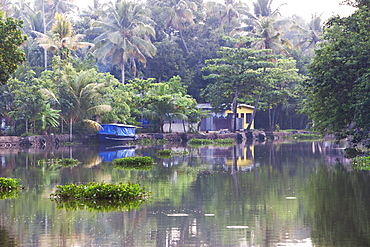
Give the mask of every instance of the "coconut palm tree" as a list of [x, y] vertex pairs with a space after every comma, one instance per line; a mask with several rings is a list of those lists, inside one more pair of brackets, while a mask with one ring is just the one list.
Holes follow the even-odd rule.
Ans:
[[[61, 115], [65, 122], [69, 123], [70, 131], [69, 129], [70, 136], [70, 140], [72, 140], [73, 124], [79, 122], [83, 121], [87, 123], [91, 126], [96, 128], [99, 124], [89, 119], [93, 116], [111, 110], [111, 106], [99, 102], [101, 96], [97, 90], [105, 84], [101, 83], [96, 83], [91, 75], [94, 74], [94, 70], [88, 70], [86, 71], [82, 71], [78, 73], [62, 74], [62, 82], [58, 85], [59, 89], [59, 100], [61, 108]], [[54, 95], [50, 92], [49, 90], [49, 95]]]
[[40, 33], [42, 32], [33, 31], [38, 37], [36, 39], [41, 47], [48, 51], [50, 51], [58, 55], [61, 59], [65, 59], [69, 56], [71, 51], [76, 51], [76, 50], [84, 47], [93, 46], [93, 44], [88, 42], [84, 42], [80, 41], [85, 37], [81, 34], [73, 34], [73, 29], [72, 25], [66, 18], [66, 16], [56, 13], [55, 16], [56, 21], [53, 25], [50, 33], [48, 34]]
[[146, 64], [146, 57], [152, 57], [156, 52], [156, 48], [152, 43], [150, 38], [155, 37], [154, 22], [150, 19], [146, 9], [141, 5], [126, 1], [118, 1], [114, 4], [110, 3], [108, 6], [107, 14], [103, 19], [96, 21], [94, 25], [102, 29], [104, 32], [95, 39], [95, 48], [94, 55], [104, 63], [119, 64], [121, 68], [122, 82], [123, 84], [125, 81], [125, 64], [129, 61], [134, 75], [136, 75], [136, 60], [142, 63]]

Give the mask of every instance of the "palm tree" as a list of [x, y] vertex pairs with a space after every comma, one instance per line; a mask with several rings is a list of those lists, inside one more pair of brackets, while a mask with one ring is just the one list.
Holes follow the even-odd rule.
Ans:
[[109, 13], [103, 19], [95, 22], [95, 25], [103, 29], [103, 33], [95, 39], [95, 49], [94, 53], [97, 58], [101, 59], [103, 63], [119, 64], [121, 68], [122, 79], [121, 80], [123, 84], [125, 81], [125, 64], [129, 61], [134, 75], [136, 75], [136, 59], [140, 62], [146, 64], [146, 57], [152, 57], [156, 52], [156, 48], [152, 43], [150, 38], [155, 36], [154, 23], [149, 17], [146, 9], [144, 9], [142, 5], [136, 4], [126, 1], [119, 1], [114, 4], [110, 3], [107, 12]]
[[59, 100], [61, 107], [61, 115], [65, 122], [69, 122], [69, 126], [70, 140], [72, 140], [72, 127], [74, 123], [83, 121], [94, 127], [98, 126], [99, 124], [89, 119], [93, 116], [111, 110], [111, 106], [102, 104], [98, 100], [102, 97], [97, 90], [105, 84], [93, 82], [91, 75], [93, 74], [93, 70], [88, 70], [86, 71], [82, 71], [76, 74], [62, 76], [62, 81], [59, 87]]
[[272, 10], [271, 5], [273, 1], [274, 0], [257, 0], [253, 3], [255, 16], [258, 18], [261, 17], [275, 17], [278, 15], [280, 15], [280, 7], [284, 5], [286, 5], [286, 3], [281, 4], [279, 7], [274, 10]]
[[79, 34], [73, 34], [73, 29], [72, 25], [66, 18], [66, 16], [56, 13], [55, 16], [56, 21], [53, 25], [50, 33], [46, 34], [35, 31], [32, 31], [39, 37], [35, 40], [39, 42], [41, 47], [48, 51], [50, 51], [59, 55], [61, 59], [66, 59], [69, 55], [71, 51], [76, 51], [76, 50], [84, 47], [93, 46], [92, 43], [85, 42], [81, 42], [85, 35]]
[[189, 25], [193, 25], [194, 23], [194, 18], [195, 18], [192, 12], [197, 10], [197, 6], [194, 2], [186, 0], [181, 0], [171, 8], [167, 9], [166, 16], [167, 24], [166, 22], [166, 27], [174, 29], [177, 33], [178, 31], [186, 52], [188, 53], [189, 51], [186, 43], [183, 36], [183, 32]]

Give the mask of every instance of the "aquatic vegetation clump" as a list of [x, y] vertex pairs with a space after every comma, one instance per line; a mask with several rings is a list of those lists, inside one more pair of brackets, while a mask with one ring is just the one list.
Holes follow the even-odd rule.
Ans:
[[213, 141], [209, 139], [203, 139], [193, 138], [189, 140], [188, 143], [190, 145], [209, 145], [213, 144]]
[[0, 198], [1, 200], [6, 199], [14, 198], [18, 196], [19, 194], [19, 190], [23, 189], [22, 188], [22, 187], [19, 182], [20, 182], [20, 179], [17, 179], [0, 177]]
[[152, 145], [156, 142], [154, 140], [147, 138], [145, 138], [138, 141], [141, 145], [147, 146]]
[[114, 169], [115, 168], [131, 170], [149, 170], [153, 168], [154, 161], [153, 158], [145, 156], [143, 157], [138, 156], [134, 157], [126, 157], [113, 160]]
[[352, 165], [355, 170], [370, 170], [370, 156], [358, 156], [352, 159]]
[[108, 183], [102, 183], [90, 182], [90, 183], [78, 185], [72, 184], [58, 185], [56, 191], [50, 195], [51, 199], [56, 201], [58, 205], [58, 208], [73, 209], [85, 209], [105, 211], [126, 210], [130, 210], [138, 207], [143, 203], [148, 200], [150, 193], [145, 191], [139, 184], [125, 183], [114, 184]]
[[172, 152], [173, 151], [169, 150], [165, 149], [167, 150], [160, 150], [156, 151], [156, 156], [162, 158], [168, 158], [172, 156]]
[[225, 138], [227, 139], [215, 139], [214, 141], [216, 145], [235, 145], [236, 143], [236, 141], [235, 140], [230, 138]]
[[157, 139], [156, 142], [157, 145], [164, 145], [169, 143], [169, 140], [165, 138], [163, 139]]
[[292, 140], [302, 140], [306, 141], [315, 140], [323, 139], [323, 136], [319, 134], [315, 134], [311, 133], [305, 134], [301, 133], [303, 134], [296, 134], [290, 135], [285, 137], [285, 139]]
[[76, 159], [68, 158], [64, 158], [60, 159], [56, 158], [58, 159], [54, 159], [40, 160], [38, 161], [38, 165], [43, 166], [58, 168], [63, 167], [73, 167], [78, 165], [79, 163], [80, 162]]
[[195, 146], [200, 145], [198, 146], [209, 145], [219, 145], [217, 146], [224, 145], [235, 145], [236, 141], [235, 140], [230, 138], [222, 139], [217, 139], [213, 140], [209, 139], [202, 139], [192, 138], [194, 139], [190, 139], [188, 143], [190, 145]]

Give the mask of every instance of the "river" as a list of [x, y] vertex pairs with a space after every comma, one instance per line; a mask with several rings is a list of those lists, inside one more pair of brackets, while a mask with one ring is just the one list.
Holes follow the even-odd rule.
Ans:
[[[370, 246], [370, 172], [352, 171], [350, 161], [343, 156], [344, 145], [323, 141], [311, 142], [296, 142], [239, 144], [235, 146], [212, 146], [194, 147], [178, 145], [168, 145], [121, 147], [85, 146], [81, 147], [60, 147], [43, 150], [0, 150], [0, 177], [20, 178], [24, 189], [17, 198], [0, 200], [0, 246], [95, 247], [102, 246], [229, 246]], [[151, 195], [150, 200], [136, 209], [128, 211], [97, 211], [86, 209], [68, 209], [59, 207], [49, 198], [57, 186], [69, 183], [86, 183], [91, 181], [115, 183], [122, 182], [140, 183]], [[116, 158], [133, 155], [154, 157], [155, 161], [154, 169], [146, 171], [124, 170], [114, 168], [111, 161]], [[41, 164], [56, 158], [73, 158], [79, 160], [79, 166], [68, 168], [46, 166]], [[161, 149], [172, 149], [178, 153], [170, 158], [158, 158], [155, 152]]]

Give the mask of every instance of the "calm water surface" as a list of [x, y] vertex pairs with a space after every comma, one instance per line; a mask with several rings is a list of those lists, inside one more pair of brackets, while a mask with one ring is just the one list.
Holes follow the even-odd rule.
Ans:
[[[63, 147], [47, 150], [0, 150], [0, 177], [20, 178], [25, 189], [18, 198], [0, 200], [0, 246], [61, 246], [65, 247], [102, 246], [308, 246], [370, 246], [370, 173], [352, 171], [342, 154], [343, 146], [327, 142], [268, 143], [242, 144], [232, 147], [205, 147], [171, 146], [137, 147], [128, 149], [105, 147]], [[132, 182], [139, 183], [151, 192], [151, 201], [142, 205], [139, 209], [125, 212], [102, 212], [87, 210], [73, 210], [59, 209], [49, 197], [57, 185], [69, 183], [85, 183], [90, 181], [119, 182]], [[111, 162], [114, 158], [133, 155], [150, 156], [156, 159], [155, 167], [149, 171], [127, 171], [113, 168]], [[56, 158], [72, 158], [79, 159], [81, 165], [71, 168], [57, 168], [41, 166], [40, 161]], [[188, 155], [162, 159], [154, 156], [157, 149], [187, 150]]]

